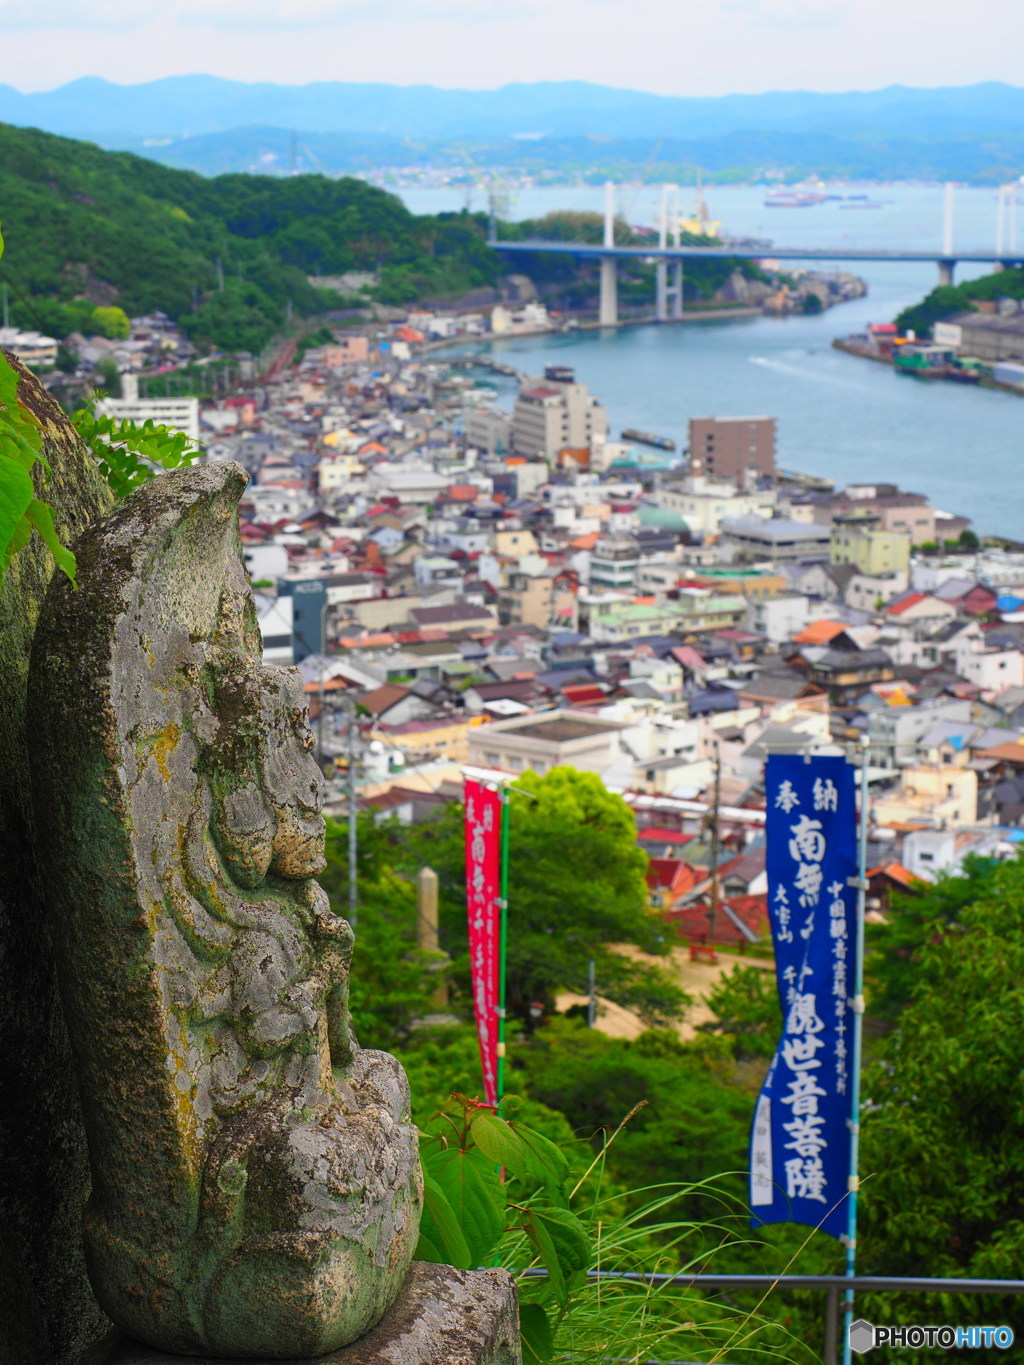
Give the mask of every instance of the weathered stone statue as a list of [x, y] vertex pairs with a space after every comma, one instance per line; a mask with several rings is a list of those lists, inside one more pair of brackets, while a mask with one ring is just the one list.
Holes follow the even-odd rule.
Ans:
[[313, 1357], [353, 1342], [382, 1319], [403, 1286], [418, 1236], [421, 1183], [406, 1077], [393, 1057], [359, 1048], [351, 1032], [346, 996], [353, 934], [313, 878], [324, 867], [321, 794], [298, 674], [263, 668], [257, 622], [239, 547], [236, 512], [246, 475], [232, 464], [164, 474], [133, 495], [77, 542], [78, 590], [58, 575], [50, 587], [35, 637], [30, 684], [33, 785], [65, 1007], [81, 1090], [93, 1173], [84, 1233], [90, 1277], [103, 1310], [135, 1339], [168, 1352], [227, 1357]]

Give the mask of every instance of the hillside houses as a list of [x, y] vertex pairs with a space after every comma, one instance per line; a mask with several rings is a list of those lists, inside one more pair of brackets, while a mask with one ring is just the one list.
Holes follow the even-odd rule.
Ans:
[[[867, 751], [871, 791], [870, 854], [881, 911], [892, 893], [958, 865], [972, 848], [1012, 853], [1024, 819], [1024, 556], [1005, 549], [933, 545], [941, 530], [964, 525], [931, 509], [925, 496], [874, 483], [835, 489], [747, 470], [741, 485], [676, 468], [650, 472], [607, 455], [602, 423], [571, 438], [591, 441], [593, 459], [563, 461], [549, 418], [544, 442], [527, 449], [475, 437], [468, 412], [497, 410], [469, 372], [452, 370], [439, 352], [382, 350], [371, 336], [366, 352], [314, 353], [254, 393], [210, 447], [210, 458], [237, 458], [250, 472], [240, 527], [247, 564], [259, 588], [267, 661], [300, 665], [330, 773], [330, 807], [344, 810], [350, 719], [355, 720], [358, 797], [378, 818], [427, 819], [459, 796], [465, 768], [499, 781], [567, 764], [593, 774], [630, 805], [649, 864], [650, 893], [684, 939], [750, 945], [766, 933], [763, 768], [771, 752]], [[708, 833], [717, 771], [718, 878]]]

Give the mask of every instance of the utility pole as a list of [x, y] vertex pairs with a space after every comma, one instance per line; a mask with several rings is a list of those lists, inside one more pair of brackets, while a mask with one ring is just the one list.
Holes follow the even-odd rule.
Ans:
[[5, 330], [9, 327], [9, 311], [8, 286], [5, 282], [2, 287], [2, 298], [3, 326]]
[[357, 856], [357, 822], [356, 751], [358, 732], [354, 702], [350, 708], [348, 727], [348, 772], [347, 776], [348, 796], [348, 860], [349, 880], [348, 917], [350, 925], [355, 928], [357, 919], [358, 897]]
[[219, 255], [216, 260], [216, 269], [219, 291], [223, 292], [225, 286], [224, 281], [224, 273], [222, 260]]
[[719, 896], [719, 828], [721, 785], [721, 762], [720, 747], [715, 740], [715, 772], [711, 835], [711, 852], [712, 872], [709, 917], [709, 940], [712, 962], [716, 961], [715, 946], [715, 935]]
[[587, 1015], [588, 1027], [592, 1029], [596, 1026], [597, 1009], [596, 988], [596, 965], [594, 959], [590, 959], [588, 965], [588, 1010]]

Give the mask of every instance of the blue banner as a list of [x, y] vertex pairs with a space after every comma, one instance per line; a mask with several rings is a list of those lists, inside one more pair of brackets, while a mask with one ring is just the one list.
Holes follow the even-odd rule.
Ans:
[[750, 1142], [750, 1199], [753, 1225], [792, 1222], [818, 1227], [838, 1238], [846, 1232], [849, 1164], [853, 985], [856, 950], [856, 891], [848, 882], [857, 876], [857, 825], [855, 769], [841, 756], [772, 755], [766, 764], [766, 821], [769, 910], [776, 958], [777, 982], [784, 1023], [783, 1035], [758, 1099]]

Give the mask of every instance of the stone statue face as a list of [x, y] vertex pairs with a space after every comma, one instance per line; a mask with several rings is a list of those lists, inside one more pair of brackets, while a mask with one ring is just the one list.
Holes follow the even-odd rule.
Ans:
[[347, 1009], [352, 928], [333, 912], [315, 877], [325, 867], [322, 792], [298, 673], [264, 667], [237, 535], [236, 508], [245, 477], [235, 466], [220, 464], [167, 474], [138, 490], [79, 542], [77, 594], [54, 582], [37, 633], [33, 688], [42, 709], [33, 766], [42, 837], [59, 849], [51, 866], [55, 933], [89, 1136], [94, 1191], [85, 1218], [87, 1253], [96, 1296], [113, 1320], [132, 1335], [163, 1350], [247, 1359], [315, 1357], [353, 1341], [377, 1322], [398, 1294], [417, 1241], [422, 1181], [405, 1077], [394, 1058], [357, 1047]]
[[[223, 769], [215, 786], [214, 825], [217, 843], [237, 885], [252, 888], [262, 882], [270, 871], [287, 880], [314, 876], [324, 869], [324, 822], [322, 814], [323, 777], [311, 754], [315, 743], [308, 725], [300, 675], [237, 660], [228, 685], [228, 698], [221, 703], [229, 715], [218, 714], [218, 727], [240, 725], [257, 738], [254, 751], [239, 772], [237, 746], [227, 744], [230, 766]], [[242, 775], [249, 780], [236, 786]]]

